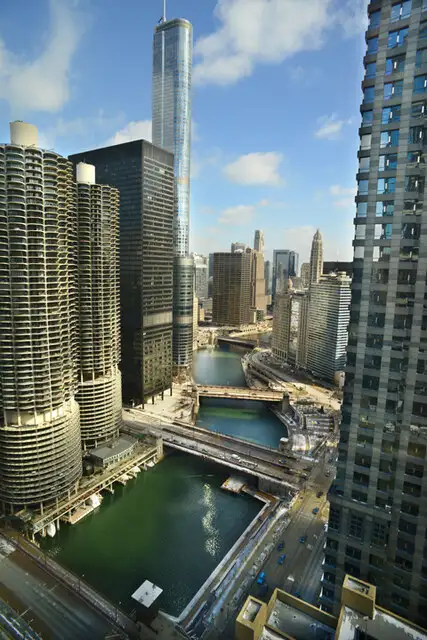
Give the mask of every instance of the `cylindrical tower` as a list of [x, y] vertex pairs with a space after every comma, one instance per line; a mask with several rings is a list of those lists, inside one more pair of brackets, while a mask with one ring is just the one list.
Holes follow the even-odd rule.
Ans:
[[118, 260], [119, 234], [119, 191], [109, 186], [95, 184], [95, 166], [80, 162], [77, 166], [78, 243], [79, 293], [79, 325], [80, 347], [79, 354], [80, 380], [77, 398], [80, 408], [81, 437], [84, 448], [94, 447], [117, 436], [121, 421], [121, 376], [118, 365], [120, 358], [120, 320]]
[[73, 489], [82, 473], [79, 408], [74, 396], [77, 384], [76, 347], [77, 276], [75, 259], [77, 222], [71, 162], [53, 152], [37, 149], [37, 128], [22, 122], [11, 123], [11, 144], [0, 145], [0, 499], [4, 511], [13, 512], [26, 505], [36, 508], [52, 503]]

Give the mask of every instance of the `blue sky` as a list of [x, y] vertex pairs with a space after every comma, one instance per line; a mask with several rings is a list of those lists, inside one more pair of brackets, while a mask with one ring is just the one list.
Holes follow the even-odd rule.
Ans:
[[[295, 249], [305, 262], [314, 231], [319, 226], [324, 237], [325, 259], [351, 259], [352, 224], [361, 89], [365, 0], [168, 0], [168, 17], [185, 17], [193, 23], [195, 40], [193, 106], [191, 249], [203, 253], [228, 249], [232, 240], [252, 243], [256, 227], [265, 231], [267, 258], [274, 248]], [[3, 4], [0, 31], [0, 140], [9, 141], [8, 121], [21, 118], [39, 126], [40, 144], [65, 155], [104, 144], [151, 136], [151, 52], [153, 28], [162, 14], [162, 0], [17, 0]]]

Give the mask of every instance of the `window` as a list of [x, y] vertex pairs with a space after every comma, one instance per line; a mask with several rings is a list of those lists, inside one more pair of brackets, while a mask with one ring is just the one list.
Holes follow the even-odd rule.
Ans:
[[390, 75], [394, 73], [404, 72], [405, 62], [405, 55], [400, 55], [391, 58], [387, 58], [386, 60], [385, 75]]
[[381, 10], [377, 10], [377, 11], [372, 12], [369, 17], [369, 21], [368, 30], [372, 30], [379, 27], [381, 20]]
[[407, 160], [407, 164], [410, 165], [424, 165], [425, 163], [425, 158], [423, 152], [419, 151], [410, 151], [412, 152], [408, 152]]
[[390, 21], [393, 22], [409, 17], [411, 12], [411, 8], [412, 0], [404, 0], [392, 6]]
[[[356, 225], [355, 230], [355, 239], [365, 239], [366, 235], [366, 225], [364, 224], [362, 225]], [[353, 304], [354, 302], [354, 293], [353, 295]]]
[[360, 149], [365, 150], [367, 150], [371, 148], [371, 134], [365, 134], [367, 135], [362, 135], [360, 139]]
[[427, 9], [427, 0], [422, 0], [422, 11], [426, 11]]
[[414, 126], [409, 128], [408, 143], [410, 144], [414, 144], [422, 142], [424, 138], [424, 128], [425, 127], [417, 125], [419, 126]]
[[405, 191], [409, 192], [411, 191], [415, 191], [419, 193], [423, 193], [424, 189], [424, 177], [420, 176], [407, 176], [405, 179]]
[[366, 87], [364, 90], [363, 103], [370, 103], [374, 101], [374, 97], [375, 89], [374, 87]]
[[364, 257], [364, 247], [362, 246], [355, 246], [354, 249], [354, 259], [363, 259]]
[[358, 195], [367, 195], [368, 193], [368, 180], [359, 180], [358, 185]]
[[381, 247], [377, 246], [373, 248], [373, 258], [374, 262], [379, 261], [389, 261], [391, 253], [391, 247]]
[[347, 557], [353, 558], [357, 560], [361, 560], [361, 551], [358, 549], [350, 546], [346, 546], [346, 550], [345, 553]]
[[370, 164], [370, 157], [368, 156], [369, 157], [364, 157], [360, 158], [359, 163], [359, 171], [360, 173], [364, 173], [369, 172]]
[[367, 202], [359, 202], [357, 205], [356, 217], [366, 217], [367, 213]]
[[[395, 97], [401, 96], [403, 91], [403, 80], [399, 80], [392, 83], [388, 83], [384, 84], [384, 101]], [[419, 77], [424, 77], [423, 75]]]
[[378, 50], [378, 37], [374, 37], [367, 40], [367, 54], [373, 54], [377, 52]]
[[333, 530], [339, 530], [340, 528], [341, 511], [339, 507], [336, 507], [332, 505], [330, 506], [329, 521], [329, 528]]
[[[408, 33], [408, 28], [404, 28], [402, 29], [390, 32], [388, 38], [388, 48], [393, 48], [402, 46], [405, 44]], [[378, 41], [377, 43], [377, 49], [378, 47]]]
[[379, 171], [393, 170], [397, 168], [397, 154], [393, 153], [393, 154], [384, 155], [380, 155], [379, 158]]
[[416, 63], [415, 68], [418, 69], [422, 67], [423, 65], [427, 63], [427, 49], [426, 48], [417, 50], [416, 55]]
[[385, 131], [380, 133], [380, 147], [382, 148], [389, 147], [398, 146], [399, 142], [399, 130], [397, 129], [395, 130]]
[[415, 247], [401, 247], [400, 250], [399, 259], [402, 261], [418, 262], [419, 253], [419, 249]]
[[387, 223], [383, 224], [376, 224], [374, 230], [374, 238], [376, 239], [387, 240], [391, 239], [392, 235], [392, 224], [390, 223]]
[[376, 76], [376, 62], [371, 62], [366, 65], [366, 69], [365, 78], [368, 79], [375, 78]]
[[386, 546], [388, 542], [388, 523], [381, 521], [374, 520], [372, 526], [372, 530], [371, 543], [376, 546]]
[[354, 538], [363, 539], [363, 526], [364, 522], [362, 517], [352, 513], [350, 515], [350, 519], [348, 531], [348, 534]]
[[394, 212], [394, 202], [393, 202], [380, 201], [376, 203], [376, 215], [377, 217], [386, 216], [393, 216]]
[[423, 202], [415, 199], [413, 200], [404, 200], [403, 213], [406, 215], [420, 215], [422, 212], [423, 206]]
[[427, 76], [425, 75], [419, 75], [421, 76], [416, 76], [414, 79], [413, 92], [416, 93], [422, 93], [426, 91], [427, 85]]
[[401, 109], [400, 105], [396, 105], [391, 107], [384, 107], [382, 111], [382, 124], [387, 124], [391, 122], [400, 122]]
[[426, 104], [425, 100], [420, 102], [416, 102], [412, 104], [411, 115], [413, 117], [423, 117], [426, 111]]
[[367, 111], [364, 111], [362, 114], [362, 126], [364, 126], [371, 125], [373, 121], [373, 111], [371, 110]]
[[422, 39], [427, 38], [427, 21], [425, 21], [420, 23], [419, 38], [420, 39]]
[[381, 195], [395, 192], [396, 180], [393, 176], [392, 178], [382, 178], [378, 179], [377, 184], [377, 194]]
[[420, 224], [414, 223], [403, 223], [402, 226], [401, 235], [402, 239], [414, 240], [418, 240], [420, 237]]

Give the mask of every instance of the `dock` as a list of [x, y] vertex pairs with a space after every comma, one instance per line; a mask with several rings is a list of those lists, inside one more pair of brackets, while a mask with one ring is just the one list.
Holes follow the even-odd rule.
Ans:
[[235, 494], [240, 494], [248, 482], [243, 477], [235, 476], [231, 476], [221, 485], [221, 489], [231, 492]]

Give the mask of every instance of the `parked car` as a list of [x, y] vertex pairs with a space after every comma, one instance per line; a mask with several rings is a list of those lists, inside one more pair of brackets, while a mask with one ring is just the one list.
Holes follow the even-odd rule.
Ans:
[[299, 542], [302, 544], [304, 544], [306, 541], [307, 537], [306, 536], [302, 536], [299, 538]]
[[257, 579], [257, 582], [259, 585], [263, 585], [265, 582], [265, 573], [263, 570], [259, 575]]
[[316, 515], [319, 513], [319, 508], [317, 507], [315, 507], [312, 511], [313, 514]]
[[281, 551], [284, 547], [284, 542], [282, 541], [278, 544], [277, 549], [277, 551]]
[[323, 491], [318, 491], [316, 495], [317, 498], [319, 498], [323, 496]]
[[286, 554], [283, 554], [279, 556], [278, 563], [279, 565], [283, 565], [284, 561], [286, 557]]

